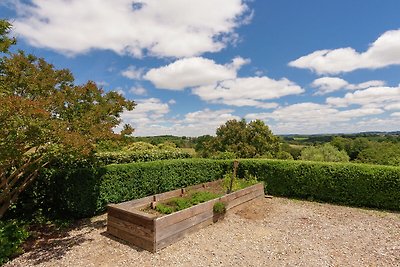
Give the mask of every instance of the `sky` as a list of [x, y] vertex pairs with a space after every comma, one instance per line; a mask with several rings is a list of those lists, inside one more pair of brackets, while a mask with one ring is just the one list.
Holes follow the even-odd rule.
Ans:
[[230, 119], [263, 120], [275, 134], [300, 134], [349, 133], [369, 131], [400, 131], [400, 1], [396, 0], [278, 0], [144, 0], [140, 1], [124, 0], [0, 0], [0, 18], [7, 19], [13, 24], [12, 35], [17, 37], [18, 44], [14, 47], [44, 58], [58, 69], [67, 68], [71, 70], [78, 85], [90, 80], [106, 91], [116, 91], [138, 104], [133, 111], [126, 111], [121, 115], [123, 122], [133, 125], [136, 136], [162, 135], [195, 136], [214, 134], [216, 129]]

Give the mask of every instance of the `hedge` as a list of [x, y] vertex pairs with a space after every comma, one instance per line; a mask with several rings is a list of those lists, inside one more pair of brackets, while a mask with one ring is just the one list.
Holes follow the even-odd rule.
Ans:
[[95, 156], [98, 161], [103, 165], [116, 164], [138, 162], [144, 162], [161, 160], [178, 159], [190, 158], [193, 156], [189, 152], [179, 149], [150, 149], [146, 150], [132, 151], [105, 152], [97, 153]]
[[118, 164], [114, 164], [99, 168], [70, 170], [66, 170], [58, 173], [53, 179], [56, 181], [49, 192], [53, 207], [65, 216], [80, 217], [86, 217], [105, 210], [107, 203], [116, 203], [139, 198], [153, 194], [160, 193], [187, 186], [215, 180], [221, 178], [227, 170], [229, 165], [228, 161], [193, 159], [179, 160], [167, 160], [142, 163]]
[[254, 175], [260, 180], [265, 182], [269, 194], [277, 196], [293, 197], [356, 206], [393, 210], [400, 210], [400, 167], [347, 163], [310, 162], [304, 161], [262, 160], [255, 160], [241, 160], [239, 173], [248, 170], [250, 174]]
[[[225, 172], [232, 169], [232, 160], [188, 159], [157, 161], [153, 162], [110, 165], [100, 168], [71, 170], [59, 172], [50, 191], [53, 206], [65, 215], [76, 217], [86, 217], [105, 210], [106, 204], [121, 202], [171, 190], [178, 188], [222, 178]], [[400, 167], [383, 166], [347, 163], [327, 163], [300, 161], [252, 159], [240, 160], [239, 169], [239, 175], [242, 176], [246, 170], [260, 180], [265, 182], [267, 191], [270, 195], [310, 199], [343, 204], [393, 210], [400, 210]]]

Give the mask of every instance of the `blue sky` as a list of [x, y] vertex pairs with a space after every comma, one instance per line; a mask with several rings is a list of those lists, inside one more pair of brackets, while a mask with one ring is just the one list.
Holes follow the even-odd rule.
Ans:
[[138, 104], [135, 110], [121, 114], [124, 122], [134, 125], [136, 135], [162, 135], [166, 134], [193, 136], [215, 133], [215, 129], [229, 119], [262, 119], [277, 134], [347, 133], [365, 131], [385, 131], [400, 130], [400, 16], [400, 0], [338, 0], [332, 1], [310, 0], [297, 1], [289, 0], [272, 1], [268, 0], [243, 1], [239, 0], [144, 0], [140, 1], [122, 0], [109, 1], [93, 0], [52, 0], [5, 0], [0, 3], [0, 15], [14, 23], [13, 33], [18, 39], [17, 47], [44, 58], [59, 68], [70, 68], [79, 84], [91, 79], [107, 91], [114, 89]]

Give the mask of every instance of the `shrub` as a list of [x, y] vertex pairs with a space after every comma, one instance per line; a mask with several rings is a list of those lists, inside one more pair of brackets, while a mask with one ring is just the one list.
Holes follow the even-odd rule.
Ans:
[[19, 246], [28, 238], [29, 234], [28, 231], [18, 222], [14, 220], [8, 221], [0, 221], [0, 265], [8, 261], [10, 257], [14, 256], [23, 252], [22, 248]]
[[226, 207], [225, 203], [218, 201], [220, 202], [216, 202], [213, 206], [213, 212], [217, 214], [224, 214], [226, 211]]
[[122, 151], [114, 152], [105, 152], [97, 153], [96, 156], [97, 160], [103, 165], [116, 164], [136, 162], [144, 162], [160, 160], [175, 159], [192, 158], [191, 154], [187, 151], [179, 149], [169, 149], [165, 150], [153, 149], [149, 149], [145, 150]]
[[[105, 210], [107, 203], [117, 203], [192, 185], [219, 179], [228, 171], [232, 170], [233, 160], [185, 159], [180, 160], [156, 161], [152, 162], [111, 165], [99, 168], [71, 169], [60, 171], [52, 178], [53, 183], [49, 184], [47, 198], [52, 202], [47, 205], [60, 214], [73, 217], [86, 217]], [[245, 177], [251, 175], [256, 176], [258, 180], [268, 184], [268, 193], [272, 195], [301, 198], [311, 198], [322, 201], [352, 205], [394, 210], [400, 210], [400, 167], [345, 163], [335, 163], [277, 160], [253, 159], [240, 160], [238, 172], [238, 177]]]
[[133, 142], [122, 149], [129, 151], [138, 151], [147, 150], [156, 149], [156, 146], [153, 145], [149, 143], [143, 142]]
[[107, 204], [112, 203], [116, 203], [144, 197], [150, 195], [164, 192], [179, 188], [220, 179], [228, 168], [232, 168], [232, 162], [219, 160], [199, 159], [187, 159], [185, 160], [170, 160], [141, 163], [120, 164], [116, 165], [114, 164], [99, 168], [75, 169], [65, 170], [60, 172], [53, 178], [55, 182], [49, 192], [53, 207], [61, 214], [78, 218], [90, 216], [104, 210]]
[[315, 147], [310, 147], [304, 148], [301, 152], [300, 160], [305, 160], [316, 161], [335, 162], [347, 162], [349, 161], [349, 157], [346, 152], [345, 150], [340, 151], [335, 147], [330, 144], [324, 144], [326, 145]]
[[268, 184], [268, 193], [273, 195], [308, 199], [309, 198], [322, 201], [358, 206], [395, 210], [400, 210], [400, 167], [345, 163], [336, 163], [293, 161], [269, 160], [241, 160], [239, 166], [239, 173], [243, 173], [246, 169], [252, 174], [256, 176], [258, 180]]

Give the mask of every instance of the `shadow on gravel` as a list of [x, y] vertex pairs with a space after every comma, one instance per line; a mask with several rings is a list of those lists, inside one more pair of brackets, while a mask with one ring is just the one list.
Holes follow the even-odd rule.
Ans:
[[133, 245], [123, 240], [113, 236], [113, 235], [108, 234], [105, 230], [104, 232], [100, 233], [101, 235], [114, 241], [125, 245], [129, 247], [138, 252], [144, 252], [147, 251], [139, 247]]
[[[29, 252], [28, 259], [32, 261], [36, 265], [55, 259], [62, 259], [66, 253], [71, 250], [74, 246], [78, 246], [85, 242], [92, 241], [92, 238], [87, 238], [87, 233], [97, 229], [101, 229], [106, 227], [106, 219], [98, 220], [92, 222], [90, 219], [82, 219], [66, 229], [62, 230], [58, 229], [53, 226], [36, 226], [31, 229], [31, 236], [24, 245], [25, 252]], [[85, 229], [85, 232], [77, 235], [74, 235], [69, 232], [73, 231], [77, 231]]]

